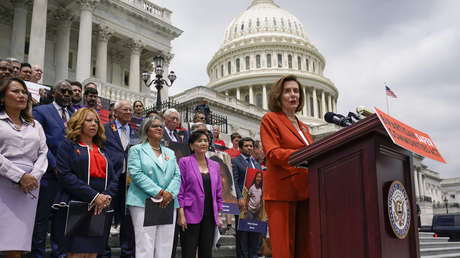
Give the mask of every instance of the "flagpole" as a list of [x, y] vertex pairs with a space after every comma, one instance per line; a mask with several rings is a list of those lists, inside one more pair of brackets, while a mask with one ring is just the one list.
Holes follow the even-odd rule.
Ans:
[[389, 111], [389, 107], [388, 96], [389, 95], [385, 94], [386, 98], [387, 112], [389, 114], [390, 114]]

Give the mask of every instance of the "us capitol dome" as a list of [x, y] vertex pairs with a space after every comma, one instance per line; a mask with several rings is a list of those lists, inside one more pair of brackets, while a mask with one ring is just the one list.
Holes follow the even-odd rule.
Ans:
[[325, 59], [318, 50], [310, 41], [305, 32], [303, 24], [294, 16], [281, 8], [272, 0], [253, 0], [247, 9], [230, 23], [224, 34], [224, 39], [219, 49], [208, 64], [207, 71], [210, 81], [207, 87], [224, 94], [257, 106], [268, 111], [268, 93], [272, 85], [282, 76], [288, 74], [296, 75], [303, 87], [306, 102], [302, 111], [298, 114], [302, 120], [311, 126], [319, 125], [324, 123], [323, 116], [328, 111], [336, 112], [336, 106], [338, 95], [338, 90], [330, 80], [323, 75], [325, 67]]

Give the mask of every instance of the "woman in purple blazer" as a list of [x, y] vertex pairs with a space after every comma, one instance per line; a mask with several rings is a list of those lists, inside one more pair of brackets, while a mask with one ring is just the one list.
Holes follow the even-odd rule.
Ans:
[[181, 173], [181, 185], [178, 197], [179, 207], [178, 224], [182, 229], [181, 236], [182, 258], [195, 258], [196, 250], [198, 247], [198, 257], [203, 258], [212, 257], [212, 247], [216, 226], [220, 227], [222, 223], [218, 213], [222, 210], [222, 188], [220, 174], [220, 168], [218, 163], [207, 158], [205, 155], [208, 149], [210, 142], [207, 132], [203, 130], [199, 130], [192, 132], [189, 140], [189, 144], [193, 154], [179, 160], [179, 166]]

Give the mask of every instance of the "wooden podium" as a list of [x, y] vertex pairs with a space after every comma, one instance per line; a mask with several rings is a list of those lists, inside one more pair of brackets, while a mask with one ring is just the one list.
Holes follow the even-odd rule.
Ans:
[[[296, 166], [308, 166], [309, 170], [310, 212], [310, 230], [311, 258], [416, 258], [420, 257], [417, 224], [416, 207], [412, 166], [412, 153], [394, 144], [375, 114], [292, 154], [289, 160], [290, 164]], [[409, 230], [403, 239], [399, 239], [394, 232], [390, 222], [387, 202], [389, 186], [396, 180], [400, 181], [406, 190], [410, 209], [407, 216], [410, 220]]]

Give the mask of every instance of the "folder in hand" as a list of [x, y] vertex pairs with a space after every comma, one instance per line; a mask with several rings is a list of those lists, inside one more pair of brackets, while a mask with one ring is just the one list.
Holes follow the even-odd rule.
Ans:
[[154, 202], [151, 198], [147, 198], [145, 202], [145, 204], [144, 227], [149, 226], [151, 226], [173, 224], [174, 207], [174, 203], [173, 201], [168, 204], [165, 208], [161, 208], [160, 206], [160, 202]]
[[87, 202], [75, 201], [70, 201], [68, 206], [66, 222], [65, 231], [65, 236], [81, 236], [96, 237], [100, 237], [104, 236], [105, 229], [107, 217], [107, 212], [111, 212], [106, 209], [104, 209], [100, 215], [94, 215], [94, 209], [88, 211], [89, 204]]

